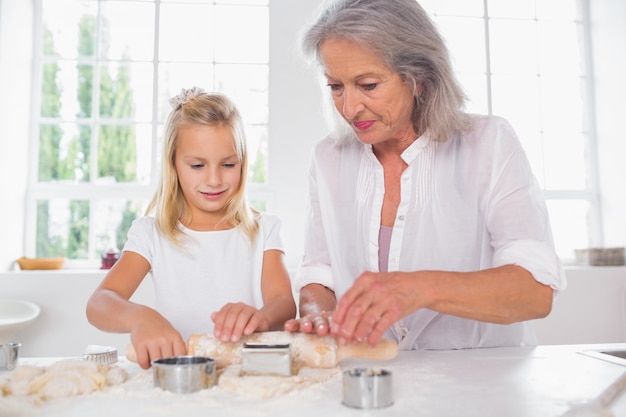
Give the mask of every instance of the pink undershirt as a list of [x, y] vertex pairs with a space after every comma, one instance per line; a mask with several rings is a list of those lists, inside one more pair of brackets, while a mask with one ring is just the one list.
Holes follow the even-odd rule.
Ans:
[[379, 272], [388, 272], [388, 262], [390, 242], [393, 229], [392, 227], [380, 226], [378, 243], [379, 247]]

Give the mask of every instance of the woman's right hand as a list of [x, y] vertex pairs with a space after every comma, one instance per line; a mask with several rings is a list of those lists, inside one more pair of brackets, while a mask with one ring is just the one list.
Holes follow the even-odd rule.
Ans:
[[150, 368], [152, 361], [163, 358], [169, 357], [187, 355], [187, 347], [180, 333], [162, 316], [152, 309], [148, 309], [144, 314], [144, 316], [132, 330], [130, 333], [132, 343], [135, 350], [137, 362], [144, 370]]

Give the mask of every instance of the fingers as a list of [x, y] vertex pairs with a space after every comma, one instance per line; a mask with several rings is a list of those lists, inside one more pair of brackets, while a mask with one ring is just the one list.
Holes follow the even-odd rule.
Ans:
[[345, 345], [351, 342], [361, 342], [365, 340], [371, 345], [375, 345], [390, 326], [402, 317], [403, 304], [401, 292], [394, 288], [389, 276], [381, 277], [381, 274], [365, 273], [355, 281], [353, 286], [339, 301], [337, 310], [332, 317], [331, 335], [335, 337], [340, 345]]
[[214, 322], [214, 335], [224, 342], [236, 342], [240, 340], [243, 335], [249, 335], [260, 328], [264, 328], [263, 325], [265, 318], [261, 312], [254, 307], [241, 303], [228, 303], [220, 311], [212, 314], [211, 317]]
[[170, 339], [163, 338], [151, 340], [146, 343], [141, 342], [134, 345], [134, 349], [136, 357], [136, 362], [144, 369], [149, 369], [153, 361], [160, 359], [169, 357], [187, 355], [187, 349], [185, 344], [180, 336], [176, 337], [178, 338]]
[[320, 312], [320, 313], [308, 315], [299, 319], [293, 319], [286, 322], [284, 327], [285, 331], [307, 333], [315, 333], [321, 336], [328, 335], [330, 332], [330, 324], [331, 320], [330, 317], [331, 313], [327, 312]]

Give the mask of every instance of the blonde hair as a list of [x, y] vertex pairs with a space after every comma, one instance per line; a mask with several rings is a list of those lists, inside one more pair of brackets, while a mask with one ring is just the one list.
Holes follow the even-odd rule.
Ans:
[[[377, 53], [386, 66], [402, 76], [413, 87], [415, 104], [411, 117], [415, 131], [420, 135], [428, 129], [433, 140], [444, 141], [456, 132], [466, 130], [471, 127], [471, 120], [464, 110], [466, 97], [453, 72], [448, 50], [442, 37], [434, 24], [416, 0], [330, 0], [324, 3], [316, 20], [302, 35], [302, 53], [320, 63], [319, 49], [322, 42], [327, 39], [347, 39], [366, 46]], [[339, 121], [331, 119], [338, 142], [357, 140], [356, 136], [343, 119]], [[422, 95], [417, 92], [419, 84], [423, 87]]]
[[237, 155], [241, 164], [241, 177], [238, 189], [226, 204], [226, 214], [221, 221], [229, 223], [243, 231], [253, 244], [259, 228], [257, 217], [259, 213], [249, 206], [245, 192], [246, 188], [248, 168], [248, 156], [242, 118], [232, 101], [221, 93], [208, 93], [196, 87], [187, 90], [183, 89], [180, 94], [170, 100], [173, 109], [169, 115], [166, 124], [162, 160], [162, 170], [158, 188], [146, 210], [146, 216], [154, 211], [157, 226], [161, 233], [178, 245], [181, 244], [184, 233], [180, 224], [181, 218], [189, 211], [178, 178], [175, 166], [177, 135], [180, 128], [192, 125], [225, 125], [231, 130]]

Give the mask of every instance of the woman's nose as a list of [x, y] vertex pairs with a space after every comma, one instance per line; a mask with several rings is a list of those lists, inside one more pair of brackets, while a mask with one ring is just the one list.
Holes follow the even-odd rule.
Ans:
[[345, 89], [342, 97], [343, 101], [342, 106], [342, 113], [345, 118], [351, 120], [355, 118], [363, 109], [364, 107], [362, 102], [357, 91]]

